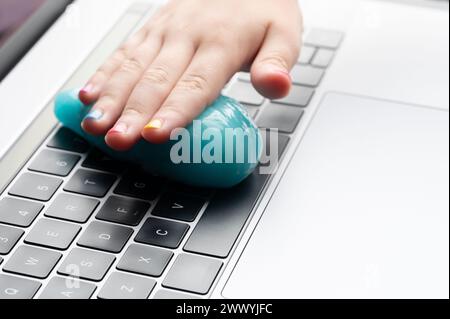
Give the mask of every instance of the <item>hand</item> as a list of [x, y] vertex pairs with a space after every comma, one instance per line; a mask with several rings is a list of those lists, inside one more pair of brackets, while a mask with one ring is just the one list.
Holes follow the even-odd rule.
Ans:
[[251, 71], [252, 83], [261, 94], [269, 98], [281, 98], [288, 94], [291, 84], [289, 72], [297, 60], [301, 44], [302, 19], [297, 0], [172, 0], [164, 7], [139, 31], [134, 35], [103, 64], [80, 92], [80, 99], [87, 104], [96, 102], [91, 112], [83, 122], [84, 131], [96, 135], [106, 134], [106, 143], [115, 150], [128, 150], [142, 137], [153, 143], [162, 143], [168, 140], [173, 129], [189, 125], [204, 109], [216, 99], [224, 86], [237, 71]]

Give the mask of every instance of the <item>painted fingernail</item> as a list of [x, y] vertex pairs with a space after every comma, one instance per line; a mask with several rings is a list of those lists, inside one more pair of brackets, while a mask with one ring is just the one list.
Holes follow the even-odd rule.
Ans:
[[103, 112], [100, 110], [92, 110], [92, 111], [88, 113], [84, 119], [85, 120], [92, 120], [96, 121], [100, 120], [103, 116]]
[[94, 88], [94, 86], [90, 83], [88, 84], [80, 90], [80, 94], [81, 93], [87, 94], [92, 92]]
[[145, 125], [145, 129], [161, 129], [163, 125], [164, 124], [162, 120], [158, 119], [153, 119], [146, 127]]
[[108, 132], [111, 133], [115, 133], [122, 134], [126, 133], [128, 129], [128, 125], [122, 122], [118, 123]]

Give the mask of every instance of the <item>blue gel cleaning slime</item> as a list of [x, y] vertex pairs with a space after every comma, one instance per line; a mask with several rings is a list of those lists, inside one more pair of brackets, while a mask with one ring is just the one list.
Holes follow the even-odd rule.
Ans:
[[175, 140], [171, 140], [164, 144], [152, 144], [142, 139], [131, 150], [124, 152], [118, 152], [111, 149], [105, 142], [103, 136], [93, 136], [85, 132], [81, 127], [81, 123], [90, 110], [90, 106], [85, 106], [78, 98], [78, 90], [61, 92], [55, 99], [55, 115], [62, 124], [110, 156], [119, 160], [131, 162], [139, 166], [144, 170], [152, 174], [162, 176], [189, 185], [201, 187], [228, 188], [237, 185], [249, 176], [257, 166], [262, 154], [262, 137], [257, 127], [238, 102], [230, 98], [221, 96], [198, 117], [196, 121], [184, 130], [177, 131], [179, 134]]

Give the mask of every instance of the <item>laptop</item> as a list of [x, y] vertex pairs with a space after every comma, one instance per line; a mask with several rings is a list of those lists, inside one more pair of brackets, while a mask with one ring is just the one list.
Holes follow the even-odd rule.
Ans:
[[362, 0], [301, 0], [306, 26], [301, 56], [292, 72], [294, 85], [288, 98], [272, 102], [259, 95], [251, 86], [248, 74], [240, 73], [224, 88], [224, 93], [240, 101], [261, 129], [278, 128], [279, 164], [271, 176], [256, 172], [238, 186], [226, 190], [198, 189], [150, 175], [129, 164], [109, 158], [57, 123], [52, 113], [54, 96], [62, 89], [80, 87], [100, 63], [164, 3], [159, 1], [108, 0], [44, 1], [23, 1], [24, 11], [20, 28], [1, 32], [3, 48], [8, 47], [8, 59], [2, 50], [0, 61], [3, 76], [0, 85], [0, 298], [73, 299], [131, 299], [368, 298], [449, 298], [449, 14], [447, 1], [420, 0], [402, 1]]

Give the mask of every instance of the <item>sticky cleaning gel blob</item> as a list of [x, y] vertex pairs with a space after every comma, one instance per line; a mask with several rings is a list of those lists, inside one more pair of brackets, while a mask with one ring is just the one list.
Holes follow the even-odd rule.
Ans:
[[93, 136], [85, 132], [81, 127], [81, 123], [90, 110], [91, 106], [86, 106], [79, 100], [77, 89], [60, 93], [55, 99], [55, 115], [62, 124], [110, 156], [116, 159], [133, 163], [152, 174], [162, 176], [189, 185], [201, 187], [228, 188], [237, 185], [249, 176], [257, 167], [262, 154], [262, 137], [257, 127], [238, 102], [230, 98], [221, 96], [211, 105], [189, 126], [185, 129], [176, 130], [170, 140], [164, 144], [153, 144], [142, 139], [130, 150], [123, 152], [114, 151], [104, 142], [104, 136]]

